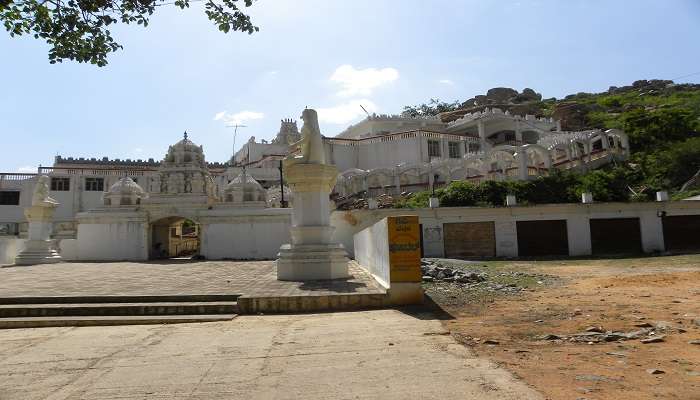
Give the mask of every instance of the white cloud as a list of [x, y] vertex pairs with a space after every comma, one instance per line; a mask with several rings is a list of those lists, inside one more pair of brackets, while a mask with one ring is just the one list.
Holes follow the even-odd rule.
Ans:
[[214, 116], [213, 120], [221, 120], [228, 124], [241, 124], [247, 121], [260, 119], [264, 118], [264, 114], [260, 112], [250, 111], [241, 111], [234, 114], [230, 114], [225, 111], [221, 111]]
[[335, 124], [346, 124], [366, 115], [360, 106], [364, 107], [369, 113], [376, 112], [377, 106], [371, 100], [365, 99], [361, 99], [359, 100], [352, 100], [336, 106], [327, 108], [318, 108], [317, 110], [320, 122]]
[[22, 166], [17, 168], [17, 172], [20, 173], [34, 173], [37, 171], [37, 167], [27, 166]]
[[398, 71], [394, 68], [389, 67], [380, 69], [375, 68], [357, 69], [350, 65], [345, 64], [338, 67], [334, 72], [329, 79], [331, 81], [340, 85], [341, 89], [337, 94], [344, 97], [348, 97], [357, 95], [366, 96], [370, 95], [374, 89], [383, 85], [396, 81], [399, 77]]
[[454, 82], [452, 80], [448, 79], [440, 79], [438, 82], [442, 84], [449, 85], [454, 85]]

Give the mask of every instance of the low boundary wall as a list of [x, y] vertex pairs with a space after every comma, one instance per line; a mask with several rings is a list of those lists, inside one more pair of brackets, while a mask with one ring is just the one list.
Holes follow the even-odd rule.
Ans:
[[332, 214], [331, 224], [336, 227], [335, 239], [344, 245], [351, 257], [357, 257], [359, 253], [355, 248], [355, 235], [388, 216], [413, 215], [419, 217], [422, 231], [424, 257], [444, 257], [444, 246], [443, 223], [494, 221], [496, 257], [514, 257], [518, 255], [517, 221], [554, 220], [566, 220], [569, 251], [569, 256], [586, 256], [592, 254], [590, 227], [590, 220], [601, 218], [639, 218], [642, 246], [642, 250], [647, 253], [665, 251], [662, 216], [700, 215], [700, 201], [675, 201], [670, 202], [569, 204], [555, 204], [531, 206], [497, 207], [446, 207], [430, 209], [388, 209], [336, 211]]
[[386, 288], [390, 303], [395, 305], [416, 304], [423, 302], [420, 245], [420, 230], [418, 216], [394, 216], [386, 217], [357, 233], [353, 237], [356, 261], [372, 275], [376, 281]]

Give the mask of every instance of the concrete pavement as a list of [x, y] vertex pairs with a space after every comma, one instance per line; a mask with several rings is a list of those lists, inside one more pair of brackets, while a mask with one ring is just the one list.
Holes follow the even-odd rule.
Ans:
[[518, 400], [541, 399], [539, 394], [488, 361], [477, 358], [447, 335], [433, 314], [422, 312], [408, 314], [397, 310], [370, 311], [324, 314], [258, 316], [242, 316], [227, 322], [169, 325], [20, 329], [0, 331], [0, 399], [219, 399], [443, 399]]

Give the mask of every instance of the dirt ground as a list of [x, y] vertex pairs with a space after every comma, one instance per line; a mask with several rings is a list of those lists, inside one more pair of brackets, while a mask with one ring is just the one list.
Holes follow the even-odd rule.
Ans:
[[[516, 293], [497, 294], [477, 292], [470, 295], [457, 295], [433, 283], [426, 285], [427, 292], [436, 303], [455, 318], [443, 322], [455, 338], [473, 350], [477, 355], [487, 357], [508, 369], [551, 399], [681, 399], [685, 400], [700, 399], [700, 344], [688, 343], [700, 340], [700, 255], [685, 255], [641, 258], [498, 262], [488, 262], [481, 266], [482, 270], [493, 272], [520, 271], [531, 273], [534, 279], [524, 279], [521, 286], [526, 289]], [[664, 336], [663, 342], [645, 344], [638, 339], [603, 342], [571, 341], [570, 335], [593, 330], [630, 332], [647, 327], [653, 337]], [[559, 335], [562, 339], [544, 340], [543, 335]], [[542, 281], [542, 275], [551, 277]]]

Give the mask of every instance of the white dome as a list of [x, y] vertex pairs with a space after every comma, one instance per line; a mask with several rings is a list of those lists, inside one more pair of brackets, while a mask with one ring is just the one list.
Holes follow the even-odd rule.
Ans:
[[202, 146], [197, 145], [188, 138], [186, 131], [184, 134], [184, 138], [175, 144], [170, 146], [164, 160], [164, 164], [175, 164], [179, 165], [186, 164], [190, 164], [202, 167], [206, 167], [205, 159]]
[[103, 196], [103, 203], [107, 206], [119, 206], [140, 204], [141, 200], [147, 197], [146, 193], [132, 178], [125, 176], [112, 185], [109, 189]]
[[225, 202], [241, 203], [242, 202], [267, 202], [267, 192], [258, 181], [251, 176], [244, 170], [226, 186], [224, 191], [225, 197]]
[[112, 185], [108, 191], [109, 194], [129, 195], [133, 194], [142, 195], [146, 192], [131, 178], [127, 176], [125, 176]]
[[261, 184], [251, 176], [244, 171], [236, 177], [226, 186], [225, 190], [247, 187], [250, 187], [261, 190], [265, 190], [264, 189]]

